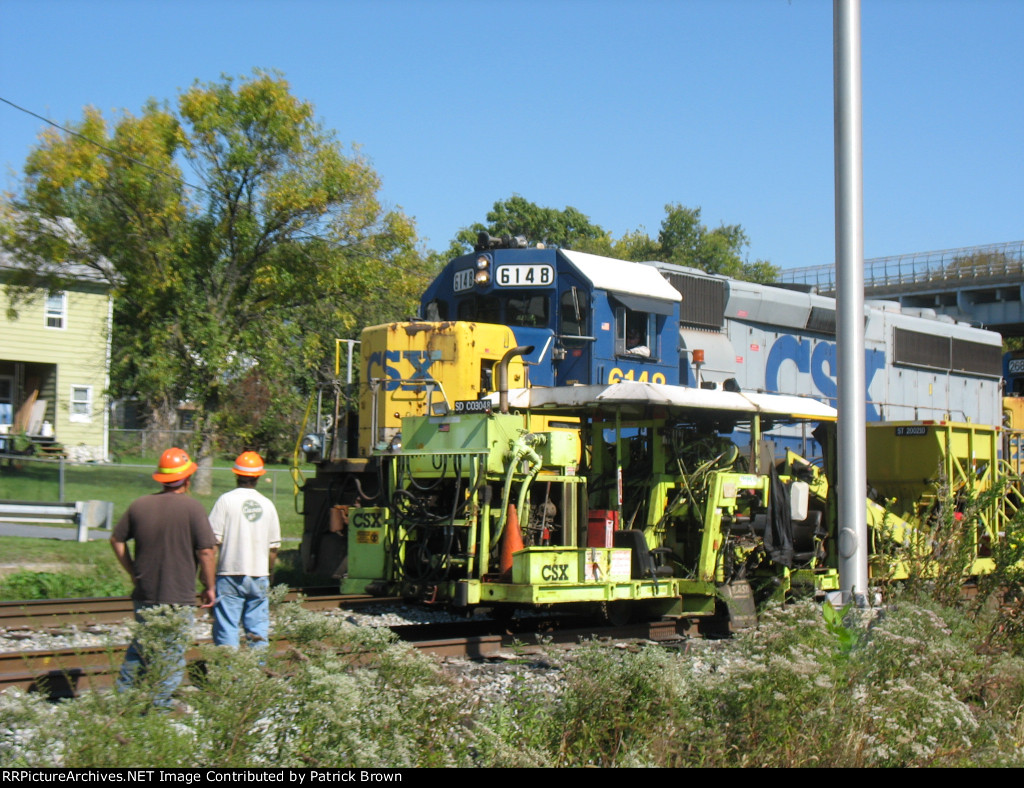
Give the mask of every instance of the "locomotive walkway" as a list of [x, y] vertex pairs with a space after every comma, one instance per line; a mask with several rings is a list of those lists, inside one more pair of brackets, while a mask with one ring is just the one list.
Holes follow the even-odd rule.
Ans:
[[[1024, 241], [870, 259], [864, 262], [865, 298], [895, 300], [903, 307], [926, 309], [984, 326], [1008, 336], [1024, 336]], [[835, 296], [835, 265], [826, 265], [781, 270], [780, 282], [812, 287], [824, 295]]]

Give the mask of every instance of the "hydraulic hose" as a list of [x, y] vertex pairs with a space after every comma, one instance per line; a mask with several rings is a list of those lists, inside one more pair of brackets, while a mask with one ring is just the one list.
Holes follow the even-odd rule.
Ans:
[[501, 538], [506, 525], [512, 478], [519, 462], [525, 458], [528, 464], [528, 470], [522, 483], [519, 496], [517, 500], [517, 508], [521, 512], [531, 483], [539, 471], [542, 465], [542, 461], [539, 455], [531, 445], [541, 445], [547, 441], [547, 436], [542, 434], [526, 433], [514, 442], [511, 448], [503, 491], [502, 504], [497, 529], [491, 541], [492, 546], [498, 544]]

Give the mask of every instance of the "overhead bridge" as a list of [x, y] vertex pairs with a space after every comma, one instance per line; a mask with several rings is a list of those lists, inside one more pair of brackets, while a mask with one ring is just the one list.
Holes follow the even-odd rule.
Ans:
[[[864, 261], [864, 293], [866, 299], [891, 300], [899, 302], [903, 307], [927, 310], [998, 331], [1005, 336], [1024, 336], [1024, 241], [870, 259]], [[835, 296], [835, 265], [824, 265], [781, 270], [779, 280], [782, 284]]]

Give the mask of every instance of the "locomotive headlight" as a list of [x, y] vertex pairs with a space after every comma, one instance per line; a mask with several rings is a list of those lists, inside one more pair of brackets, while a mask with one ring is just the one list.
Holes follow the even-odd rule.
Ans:
[[476, 263], [476, 268], [479, 270], [483, 270], [487, 269], [490, 265], [490, 261], [489, 257], [485, 255], [482, 255], [477, 258]]
[[486, 270], [482, 270], [477, 272], [475, 276], [474, 281], [476, 285], [481, 286], [488, 284], [490, 281], [490, 274]]
[[321, 458], [324, 444], [323, 436], [318, 434], [307, 434], [302, 440], [300, 446], [306, 457], [307, 461], [315, 462]]

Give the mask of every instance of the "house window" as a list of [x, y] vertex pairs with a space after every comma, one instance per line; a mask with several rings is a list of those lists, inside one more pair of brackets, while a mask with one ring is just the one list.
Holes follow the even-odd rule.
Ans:
[[67, 309], [67, 296], [65, 292], [61, 291], [56, 291], [48, 294], [46, 301], [46, 309], [45, 313], [46, 325], [49, 328], [63, 329], [66, 325]]
[[0, 425], [10, 425], [13, 421], [13, 378], [9, 376], [0, 376]]
[[71, 422], [92, 422], [92, 386], [86, 386], [72, 385], [71, 389], [70, 408], [70, 412], [69, 417]]

